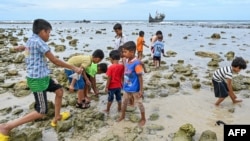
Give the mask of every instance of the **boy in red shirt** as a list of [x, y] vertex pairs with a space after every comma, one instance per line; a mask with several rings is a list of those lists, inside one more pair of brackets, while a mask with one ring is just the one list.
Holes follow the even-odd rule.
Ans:
[[123, 65], [119, 63], [120, 57], [120, 52], [117, 50], [112, 50], [109, 55], [110, 56], [110, 60], [112, 64], [112, 65], [108, 67], [108, 69], [106, 73], [108, 77], [106, 84], [105, 92], [108, 92], [108, 100], [107, 109], [103, 111], [109, 113], [110, 109], [111, 106], [114, 99], [114, 94], [116, 99], [116, 100], [118, 103], [118, 112], [121, 111], [121, 91], [123, 80], [124, 69], [124, 65]]

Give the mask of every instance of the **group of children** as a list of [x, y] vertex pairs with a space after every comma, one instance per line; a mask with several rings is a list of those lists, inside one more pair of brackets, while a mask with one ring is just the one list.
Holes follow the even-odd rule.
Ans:
[[[109, 53], [110, 60], [112, 64], [108, 68], [106, 63], [99, 63], [104, 57], [103, 51], [98, 49], [94, 51], [92, 55], [80, 55], [72, 57], [66, 62], [62, 61], [54, 56], [46, 42], [48, 41], [52, 27], [50, 23], [43, 19], [36, 19], [33, 23], [33, 34], [27, 42], [26, 46], [21, 46], [15, 47], [15, 51], [25, 51], [25, 61], [27, 68], [27, 83], [35, 98], [35, 110], [15, 120], [0, 124], [0, 141], [9, 141], [9, 133], [12, 129], [21, 125], [41, 118], [47, 114], [48, 110], [47, 91], [55, 93], [55, 115], [51, 122], [51, 126], [57, 126], [57, 122], [68, 119], [70, 116], [70, 112], [60, 112], [62, 102], [63, 92], [62, 86], [55, 81], [50, 76], [50, 71], [45, 57], [58, 66], [65, 68], [65, 73], [68, 77], [71, 90], [76, 89], [77, 91], [77, 100], [76, 107], [84, 109], [89, 107], [90, 100], [87, 96], [91, 85], [95, 94], [98, 94], [98, 90], [95, 86], [95, 75], [99, 73], [104, 73], [108, 76], [105, 91], [108, 92], [108, 103], [105, 111], [109, 112], [114, 96], [114, 94], [118, 104], [118, 111], [121, 111], [121, 115], [117, 121], [122, 121], [125, 117], [125, 112], [128, 104], [137, 104], [141, 114], [139, 125], [142, 126], [146, 123], [145, 110], [142, 100], [143, 96], [143, 64], [140, 59], [142, 58], [143, 47], [141, 46], [145, 45], [144, 36], [144, 32], [140, 32], [137, 42], [137, 47], [134, 41], [126, 41], [124, 36], [121, 31], [122, 28], [120, 24], [114, 26], [114, 29], [117, 34], [115, 43], [117, 44], [117, 47]], [[215, 96], [219, 98], [215, 104], [218, 105], [229, 95], [234, 104], [240, 102], [233, 92], [232, 85], [232, 74], [240, 72], [241, 69], [246, 69], [246, 61], [240, 57], [236, 57], [232, 62], [231, 66], [221, 68], [214, 72], [212, 80], [214, 87]], [[152, 48], [153, 56], [156, 67], [159, 67], [161, 58], [159, 55], [164, 52], [164, 46], [162, 42], [163, 37], [161, 31], [157, 31], [156, 35], [152, 39]], [[121, 90], [125, 91], [121, 99]], [[138, 59], [136, 56], [136, 50], [138, 53]]]

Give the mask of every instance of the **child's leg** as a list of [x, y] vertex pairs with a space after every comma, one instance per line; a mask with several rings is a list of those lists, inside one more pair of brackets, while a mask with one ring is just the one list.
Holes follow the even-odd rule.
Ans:
[[132, 95], [129, 99], [129, 104], [130, 106], [134, 106], [134, 97]]
[[88, 96], [89, 88], [89, 86], [87, 84], [84, 88], [84, 97], [86, 98], [82, 99], [86, 101], [84, 102], [90, 102], [90, 100]]
[[142, 66], [145, 73], [147, 73], [146, 67], [145, 67], [144, 63], [141, 63]]
[[111, 106], [114, 98], [114, 92], [116, 91], [112, 90], [108, 90], [108, 98], [107, 109], [103, 111], [109, 113], [110, 109]]
[[22, 117], [12, 121], [6, 122], [8, 123], [0, 124], [0, 133], [2, 133], [4, 135], [8, 136], [9, 132], [14, 128], [26, 123], [30, 122], [43, 117], [47, 112], [47, 102], [46, 91], [42, 91], [44, 92], [38, 92], [34, 93], [36, 103], [38, 103], [36, 107], [35, 106], [36, 111], [33, 111]]
[[63, 94], [63, 90], [61, 87], [59, 90], [58, 88], [55, 92], [56, 96], [55, 97], [55, 114], [54, 123], [57, 123], [55, 122], [61, 119], [60, 111], [62, 103]]
[[44, 115], [37, 112], [37, 111], [33, 111], [31, 112], [26, 115], [25, 115], [22, 117], [12, 121], [6, 122], [8, 123], [0, 124], [0, 133], [4, 134], [2, 135], [7, 135], [7, 137], [9, 133], [12, 129], [17, 127], [21, 125], [35, 120], [38, 119], [42, 118]]
[[141, 60], [142, 58], [142, 51], [138, 51], [138, 59]]
[[121, 105], [122, 105], [121, 101], [119, 102], [118, 103], [118, 112], [122, 111], [121, 110]]
[[157, 60], [156, 62], [156, 66], [158, 69], [159, 65], [159, 60]]
[[105, 112], [108, 113], [110, 112], [110, 108], [112, 104], [112, 102], [108, 102], [107, 105], [107, 109], [103, 111]]
[[144, 126], [146, 122], [145, 114], [145, 110], [144, 106], [142, 102], [142, 97], [139, 97], [139, 93], [134, 93], [136, 94], [133, 94], [134, 99], [136, 104], [137, 104], [139, 109], [140, 109], [141, 114], [141, 118], [139, 122], [139, 126]]
[[119, 88], [117, 89], [115, 89], [115, 93], [116, 99], [118, 105], [117, 109], [119, 113], [121, 110], [121, 99], [122, 101], [121, 94], [121, 89]]
[[215, 104], [216, 106], [220, 106], [218, 105], [226, 98], [218, 98], [218, 99]]
[[124, 119], [125, 118], [125, 114], [129, 99], [129, 94], [125, 92], [123, 95], [123, 96], [122, 100], [123, 98], [121, 110], [121, 115], [119, 119], [117, 120], [118, 122]]
[[70, 84], [69, 88], [70, 92], [73, 92], [74, 90], [74, 86], [76, 82], [76, 79], [73, 78]]

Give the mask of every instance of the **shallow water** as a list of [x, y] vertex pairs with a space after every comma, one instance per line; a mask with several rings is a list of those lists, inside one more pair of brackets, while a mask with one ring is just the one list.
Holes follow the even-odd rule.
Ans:
[[[202, 84], [201, 90], [193, 90], [188, 79], [184, 82], [182, 82], [178, 93], [164, 98], [157, 97], [153, 99], [145, 98], [144, 103], [147, 119], [154, 112], [159, 113], [160, 117], [157, 121], [147, 121], [146, 125], [155, 124], [163, 125], [165, 130], [156, 132], [156, 135], [148, 135], [144, 133], [150, 140], [165, 141], [171, 133], [176, 132], [180, 126], [187, 123], [191, 123], [196, 130], [194, 141], [198, 140], [202, 132], [206, 130], [211, 130], [217, 133], [218, 141], [223, 141], [223, 126], [216, 126], [215, 123], [218, 119], [230, 124], [249, 124], [250, 113], [247, 112], [250, 106], [250, 98], [242, 98], [242, 94], [249, 93], [249, 90], [236, 92], [237, 96], [243, 100], [243, 103], [233, 105], [228, 97], [219, 107], [214, 107], [215, 98], [211, 87]], [[177, 60], [181, 59], [185, 61], [185, 65], [190, 64], [195, 68], [194, 73], [202, 80], [206, 80], [207, 71], [215, 69], [207, 66], [211, 58], [204, 58], [195, 56], [195, 51], [208, 51], [220, 54], [224, 61], [220, 62], [220, 66], [224, 66], [232, 64], [223, 56], [229, 51], [234, 51], [236, 56], [241, 56], [247, 60], [250, 60], [249, 52], [250, 44], [250, 29], [246, 28], [212, 28], [208, 26], [202, 27], [199, 22], [194, 22], [150, 24], [143, 22], [123, 22], [123, 30], [129, 40], [136, 41], [137, 35], [132, 35], [133, 31], [137, 33], [142, 29], [145, 33], [145, 38], [146, 44], [149, 44], [149, 39], [157, 30], [161, 30], [164, 34], [165, 47], [165, 51], [171, 50], [177, 52], [176, 57], [163, 58], [167, 63], [169, 69], [160, 73], [168, 72], [172, 70], [171, 64], [176, 64]], [[65, 52], [55, 53], [53, 47], [51, 47], [52, 51], [62, 59], [73, 53], [83, 53], [92, 54], [86, 50], [93, 50], [99, 48], [103, 49], [107, 57], [109, 52], [106, 47], [113, 46], [114, 32], [111, 30], [115, 22], [98, 22], [86, 24], [74, 23], [71, 21], [65, 21], [63, 22], [52, 22], [53, 29], [49, 43], [54, 42], [57, 44], [63, 44], [67, 47]], [[124, 137], [125, 127], [135, 127], [137, 124], [126, 120], [119, 123], [115, 122], [113, 117], [117, 115], [116, 102], [114, 102], [111, 109], [110, 118], [106, 118], [109, 126], [100, 129], [98, 133], [89, 139], [91, 141], [96, 141], [104, 137], [108, 133], [114, 133]], [[10, 106], [17, 105], [27, 112], [29, 104], [33, 103], [33, 95], [16, 99], [11, 93], [0, 94], [0, 109]], [[31, 36], [31, 24], [20, 24], [16, 25], [8, 24], [1, 24], [1, 28], [15, 28], [20, 29], [24, 28], [25, 37]], [[68, 45], [69, 39], [62, 43], [58, 38], [65, 38], [70, 34], [74, 39], [78, 39], [77, 49]], [[107, 96], [103, 95], [98, 102], [93, 102], [91, 106], [97, 106], [101, 112], [106, 106], [106, 102]], [[43, 136], [43, 140], [53, 139], [57, 140], [53, 130], [45, 130]], [[24, 75], [5, 81], [12, 82], [25, 78], [25, 72], [22, 68], [19, 73]], [[222, 38], [218, 40], [208, 39], [214, 33], [220, 33]], [[151, 73], [144, 74], [144, 83], [148, 83]], [[96, 80], [100, 83], [103, 82], [102, 75], [98, 75]], [[150, 54], [150, 49], [144, 48], [144, 54]], [[0, 116], [0, 119], [11, 118], [11, 115]], [[54, 95], [50, 92], [48, 98], [53, 101]], [[103, 29], [101, 34], [95, 34], [96, 31]], [[227, 110], [235, 108], [235, 112], [232, 113]], [[70, 141], [79, 140], [80, 137], [75, 139], [65, 139]], [[209, 23], [208, 21], [207, 25], [214, 25], [217, 23]], [[7, 68], [14, 68], [17, 66], [13, 65]], [[208, 43], [215, 43], [215, 45], [208, 45]], [[21, 39], [20, 44], [25, 44]], [[188, 39], [182, 39], [187, 35]], [[86, 43], [90, 46], [85, 47]], [[23, 35], [18, 37], [22, 39]], [[242, 71], [243, 74], [249, 75]], [[172, 36], [168, 36], [171, 32]], [[145, 60], [149, 59], [146, 56]], [[58, 34], [59, 31], [63, 33]], [[222, 31], [226, 33], [221, 34]], [[163, 78], [161, 81], [165, 81]]]

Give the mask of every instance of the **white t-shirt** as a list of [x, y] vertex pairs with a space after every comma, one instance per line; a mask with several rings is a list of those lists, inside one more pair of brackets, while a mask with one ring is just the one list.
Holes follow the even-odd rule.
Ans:
[[127, 42], [127, 39], [125, 35], [123, 33], [122, 36], [115, 36], [115, 44], [114, 49], [117, 49], [126, 42]]

